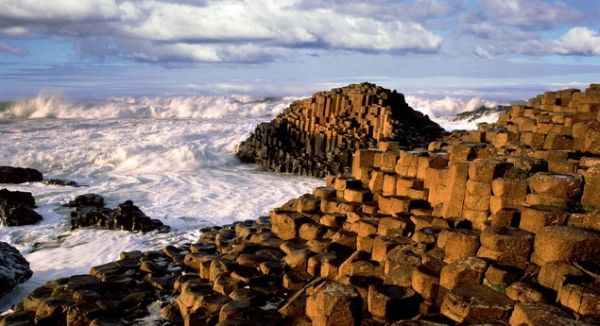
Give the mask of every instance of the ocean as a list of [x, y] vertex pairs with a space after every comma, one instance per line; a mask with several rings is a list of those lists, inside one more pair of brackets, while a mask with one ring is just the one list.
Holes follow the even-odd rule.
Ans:
[[[53, 95], [41, 95], [32, 99], [0, 106], [0, 165], [28, 167], [40, 170], [46, 178], [57, 178], [75, 181], [83, 187], [74, 187], [28, 183], [17, 185], [0, 185], [0, 188], [31, 192], [35, 198], [38, 212], [45, 218], [37, 225], [17, 227], [0, 227], [0, 240], [15, 246], [31, 264], [34, 276], [0, 301], [0, 313], [19, 301], [32, 290], [49, 280], [70, 275], [87, 273], [92, 266], [116, 260], [122, 251], [159, 249], [168, 244], [196, 242], [202, 227], [225, 224], [268, 214], [269, 210], [324, 184], [323, 180], [261, 171], [257, 166], [240, 163], [234, 156], [236, 146], [252, 132], [257, 124], [270, 120], [290, 104], [293, 98], [257, 98], [249, 96], [123, 97], [100, 100], [72, 101]], [[60, 207], [80, 194], [95, 193], [103, 196], [110, 208], [130, 198], [148, 216], [159, 219], [173, 229], [168, 233], [136, 233], [88, 228], [69, 231], [69, 211]], [[451, 113], [488, 102], [471, 100], [460, 102], [446, 99], [434, 100], [407, 97], [409, 104], [427, 114], [446, 129], [473, 128], [477, 122], [496, 120], [491, 116], [468, 123], [450, 121]]]

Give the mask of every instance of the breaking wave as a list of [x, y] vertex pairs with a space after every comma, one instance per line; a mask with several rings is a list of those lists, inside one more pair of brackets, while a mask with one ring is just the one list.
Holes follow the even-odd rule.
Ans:
[[273, 116], [280, 112], [292, 102], [293, 98], [254, 98], [250, 96], [177, 96], [169, 97], [165, 96], [147, 97], [119, 97], [95, 101], [71, 101], [55, 94], [40, 94], [35, 98], [3, 104], [4, 108], [0, 111], [0, 118], [25, 119], [53, 118], [60, 119], [134, 119], [138, 118], [169, 119], [216, 119], [228, 117], [252, 118]]

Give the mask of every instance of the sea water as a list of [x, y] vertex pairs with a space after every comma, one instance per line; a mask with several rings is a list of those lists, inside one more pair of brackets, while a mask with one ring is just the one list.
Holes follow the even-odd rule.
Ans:
[[[36, 98], [7, 105], [0, 110], [0, 165], [28, 167], [40, 170], [46, 178], [57, 178], [75, 181], [83, 187], [74, 187], [28, 183], [17, 185], [0, 185], [0, 188], [31, 192], [36, 199], [36, 211], [43, 216], [43, 221], [36, 225], [16, 227], [0, 227], [0, 240], [15, 246], [31, 264], [34, 276], [0, 301], [0, 312], [7, 309], [34, 289], [51, 279], [88, 272], [92, 266], [116, 260], [122, 251], [159, 249], [168, 244], [178, 244], [197, 241], [200, 228], [255, 218], [293, 198], [324, 184], [323, 180], [262, 171], [257, 166], [240, 163], [234, 156], [236, 146], [252, 132], [258, 123], [270, 120], [291, 103], [292, 98], [274, 99], [244, 96], [208, 97], [165, 97], [117, 98], [89, 101], [67, 101], [57, 96], [41, 95]], [[80, 194], [95, 193], [103, 196], [111, 209], [129, 198], [148, 216], [159, 219], [173, 229], [168, 233], [143, 233], [86, 228], [70, 231], [69, 226], [69, 211], [60, 207]], [[452, 124], [441, 115], [433, 118], [448, 128], [472, 128], [474, 124]], [[416, 104], [441, 105], [434, 102], [422, 102], [413, 99]], [[438, 113], [425, 107], [416, 107], [426, 113]]]

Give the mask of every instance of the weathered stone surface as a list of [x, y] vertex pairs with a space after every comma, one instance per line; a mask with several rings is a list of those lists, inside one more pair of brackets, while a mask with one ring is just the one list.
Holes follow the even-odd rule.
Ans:
[[534, 257], [540, 265], [554, 261], [578, 261], [596, 257], [600, 254], [600, 235], [593, 232], [576, 228], [564, 226], [547, 226], [537, 233], [534, 243]]
[[539, 272], [537, 280], [538, 280], [539, 284], [545, 287], [556, 291], [560, 290], [567, 276], [582, 276], [583, 272], [570, 263], [565, 261], [552, 261], [542, 266]]
[[481, 247], [478, 252], [477, 256], [490, 259], [501, 262], [527, 262], [532, 249], [533, 236], [529, 233], [517, 229], [501, 227], [502, 228], [488, 227], [481, 233]]
[[456, 229], [445, 231], [446, 237], [444, 249], [445, 253], [444, 262], [449, 263], [468, 257], [476, 256], [480, 244], [479, 235], [477, 232], [461, 229]]
[[360, 319], [362, 303], [359, 293], [354, 287], [336, 282], [327, 281], [323, 286], [317, 289], [307, 297], [306, 304], [306, 314], [315, 326], [322, 326], [343, 325], [353, 326], [357, 324]]
[[588, 205], [593, 206], [600, 207], [600, 164], [594, 166], [589, 168], [584, 175], [584, 181], [583, 194], [581, 200], [582, 205]]
[[14, 191], [10, 191], [7, 189], [0, 189], [0, 226], [19, 226], [23, 225], [34, 224], [42, 220], [41, 216], [32, 209], [35, 207], [35, 201], [31, 193], [27, 192]]
[[576, 313], [583, 316], [600, 316], [600, 285], [596, 284], [578, 284], [570, 283], [562, 286], [558, 294], [558, 300], [563, 306]]
[[523, 303], [538, 302], [549, 302], [551, 301], [547, 295], [548, 291], [539, 285], [535, 283], [524, 282], [522, 281], [518, 281], [508, 286], [505, 290], [508, 297], [514, 301]]
[[457, 261], [447, 265], [442, 268], [440, 276], [440, 286], [448, 290], [450, 290], [458, 286], [480, 284], [482, 283], [487, 264], [485, 260], [474, 257], [469, 257]]
[[574, 174], [568, 174], [550, 173], [538, 172], [529, 181], [529, 185], [533, 193], [550, 197], [571, 199], [581, 194], [582, 179], [581, 176]]
[[457, 162], [454, 164], [450, 165], [445, 197], [443, 201], [444, 205], [442, 212], [442, 216], [447, 219], [458, 219], [462, 216], [464, 199], [466, 191], [466, 184], [468, 176], [469, 164], [468, 162]]
[[273, 233], [283, 240], [288, 240], [296, 237], [298, 233], [300, 226], [304, 223], [310, 221], [306, 216], [299, 213], [293, 212], [289, 212], [281, 210], [273, 210], [270, 214]]
[[484, 286], [478, 286], [466, 285], [455, 288], [444, 297], [440, 310], [444, 315], [458, 323], [500, 323], [508, 321], [511, 312], [513, 308], [513, 302], [503, 294], [492, 290]]
[[558, 308], [545, 303], [517, 303], [509, 320], [510, 326], [529, 325], [563, 326], [567, 326], [584, 325], [576, 320], [569, 318], [565, 312]]
[[414, 290], [418, 293], [425, 299], [431, 301], [435, 300], [438, 296], [440, 283], [440, 273], [441, 265], [440, 267], [429, 265], [420, 265], [413, 269], [413, 272], [411, 280], [411, 285]]
[[521, 208], [521, 218], [519, 228], [532, 233], [536, 233], [546, 226], [559, 225], [564, 225], [567, 219], [567, 215], [563, 208], [547, 205], [533, 205], [529, 206], [525, 206]]

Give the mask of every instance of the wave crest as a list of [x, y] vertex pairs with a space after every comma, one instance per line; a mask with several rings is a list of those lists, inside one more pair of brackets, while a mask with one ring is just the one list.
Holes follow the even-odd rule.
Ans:
[[253, 118], [274, 116], [280, 112], [292, 102], [292, 98], [275, 99], [271, 98], [255, 98], [248, 96], [187, 96], [125, 97], [117, 97], [104, 100], [75, 102], [54, 94], [41, 94], [34, 98], [15, 102], [7, 105], [5, 109], [0, 111], [0, 118], [25, 119], [53, 118], [60, 119], [127, 119], [144, 118], [167, 119], [216, 119], [228, 117]]
[[495, 107], [500, 103], [494, 101], [483, 99], [479, 97], [475, 97], [468, 99], [464, 99], [456, 97], [451, 97], [447, 96], [440, 99], [435, 99], [412, 96], [406, 96], [406, 102], [413, 108], [434, 118], [450, 117], [460, 113], [472, 111], [482, 106], [491, 107]]

